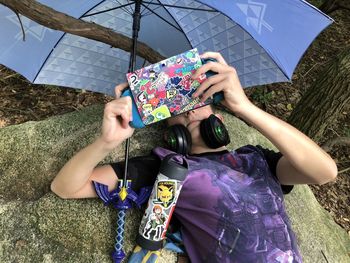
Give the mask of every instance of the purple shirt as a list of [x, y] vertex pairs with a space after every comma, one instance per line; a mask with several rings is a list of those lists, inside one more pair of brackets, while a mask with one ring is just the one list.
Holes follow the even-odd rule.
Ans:
[[[295, 238], [284, 206], [281, 186], [276, 177], [272, 174], [263, 154], [259, 148], [248, 145], [240, 148], [236, 151], [185, 157], [189, 166], [189, 173], [185, 181], [174, 213], [182, 224], [181, 230], [185, 247], [192, 263], [201, 262], [230, 262], [302, 262]], [[154, 153], [162, 159], [166, 155], [173, 152], [163, 148], [155, 148]]]

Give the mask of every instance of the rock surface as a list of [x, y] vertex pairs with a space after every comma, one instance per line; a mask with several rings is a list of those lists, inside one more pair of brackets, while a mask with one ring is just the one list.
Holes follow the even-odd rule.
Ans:
[[[55, 175], [68, 159], [77, 151], [93, 141], [99, 133], [103, 106], [95, 106], [76, 112], [54, 117], [44, 121], [26, 123], [0, 129], [0, 214], [1, 237], [0, 242], [0, 262], [6, 263], [15, 262], [55, 262], [59, 263], [72, 262], [112, 262], [110, 254], [113, 249], [116, 220], [115, 209], [104, 207], [101, 201], [96, 199], [80, 200], [61, 200], [50, 192], [49, 185]], [[350, 240], [346, 232], [337, 225], [326, 211], [319, 206], [310, 189], [306, 186], [297, 186], [286, 198], [286, 206], [296, 233], [304, 262], [323, 262], [336, 263], [349, 262]], [[233, 149], [246, 144], [260, 144], [266, 147], [273, 148], [272, 144], [256, 131], [235, 118], [223, 113], [232, 141], [228, 148]], [[153, 146], [160, 144], [162, 125], [155, 125], [144, 129], [136, 131], [132, 139], [130, 156], [148, 153]], [[137, 209], [128, 210], [125, 240], [125, 252], [130, 252], [133, 246], [141, 215]], [[107, 163], [124, 157], [124, 145], [121, 145], [101, 163]], [[163, 250], [160, 262], [176, 262], [176, 254]]]

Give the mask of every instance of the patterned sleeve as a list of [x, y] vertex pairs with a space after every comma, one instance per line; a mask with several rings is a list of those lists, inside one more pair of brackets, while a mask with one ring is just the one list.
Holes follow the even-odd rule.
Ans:
[[[278, 180], [277, 173], [276, 175], [276, 170], [277, 164], [280, 158], [283, 156], [282, 153], [273, 151], [274, 150], [266, 149], [259, 145], [255, 146], [262, 152], [268, 164], [273, 176]], [[294, 186], [292, 185], [282, 185], [281, 183], [281, 187], [284, 194], [287, 194], [291, 192]]]
[[[160, 164], [160, 160], [155, 154], [149, 154], [151, 155], [130, 158], [128, 162], [128, 173], [127, 178], [132, 180], [132, 189], [137, 192], [140, 189], [145, 186], [152, 186], [154, 183], [159, 170]], [[124, 175], [124, 161], [118, 162], [110, 164], [119, 178], [122, 178]]]

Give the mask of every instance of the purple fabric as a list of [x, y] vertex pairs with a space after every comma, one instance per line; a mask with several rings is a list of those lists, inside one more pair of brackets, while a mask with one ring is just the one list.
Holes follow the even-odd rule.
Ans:
[[[183, 239], [188, 254], [192, 263], [201, 262], [227, 262], [231, 263], [238, 262], [303, 262], [298, 249], [295, 236], [292, 230], [283, 202], [283, 194], [279, 182], [271, 173], [261, 151], [256, 147], [248, 145], [231, 152], [201, 156], [186, 156], [189, 166], [189, 174], [185, 181], [174, 212], [181, 223]], [[163, 148], [157, 148], [153, 151], [161, 158], [172, 152]]]

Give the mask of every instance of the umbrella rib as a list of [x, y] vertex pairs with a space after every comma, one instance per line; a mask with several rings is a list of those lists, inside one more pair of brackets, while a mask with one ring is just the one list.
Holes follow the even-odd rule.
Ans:
[[16, 11], [15, 13], [20, 23], [21, 28], [23, 36], [22, 40], [23, 39], [24, 42], [26, 39], [25, 32], [22, 21], [18, 13]]
[[[129, 0], [126, 1], [130, 4], [129, 5], [128, 7], [130, 8], [125, 8], [123, 7], [124, 12], [125, 12], [130, 15], [133, 16], [133, 11], [134, 13], [133, 7], [132, 9], [131, 4], [133, 4], [136, 2], [133, 0], [129, 1]], [[120, 6], [122, 4], [118, 1], [120, 0], [115, 0]]]
[[[32, 82], [35, 83], [35, 82], [41, 71], [44, 67], [50, 56], [63, 38], [65, 37], [67, 33], [65, 31], [56, 43], [45, 59], [40, 68], [37, 72]], [[84, 15], [79, 18], [79, 19], [83, 18], [85, 14], [86, 14], [92, 10], [103, 2], [105, 1], [100, 1], [100, 2], [85, 12]], [[83, 19], [82, 21], [84, 21]]]
[[[141, 13], [142, 16], [145, 17], [143, 16], [147, 16], [153, 13], [149, 12], [146, 12], [148, 13]], [[159, 5], [159, 6], [153, 9], [153, 11], [155, 11], [160, 8], [161, 8], [161, 5]], [[149, 2], [147, 5], [147, 8], [150, 4]], [[142, 10], [144, 11], [147, 9]]]
[[[125, 4], [114, 8], [107, 9], [102, 11], [96, 12], [91, 14], [83, 15], [81, 18], [89, 17], [95, 15], [107, 12], [121, 8], [123, 8], [123, 7], [131, 5], [133, 3], [127, 3], [129, 4]], [[126, 12], [128, 12], [124, 9], [122, 9]]]
[[142, 4], [143, 8], [144, 7], [159, 18], [171, 26], [174, 27], [174, 28], [182, 33], [183, 33], [182, 29], [179, 28], [168, 21], [152, 10], [146, 6]]
[[[151, 13], [142, 13], [142, 11], [141, 12], [141, 17], [143, 17], [149, 14]], [[142, 10], [145, 11], [147, 9], [145, 8]], [[142, 4], [142, 2], [141, 3], [142, 7], [143, 6], [146, 7], [143, 5]], [[147, 5], [148, 8], [149, 4], [149, 2]]]
[[171, 16], [175, 22], [181, 30], [181, 33], [183, 33], [189, 44], [192, 48], [194, 47], [189, 39], [187, 35], [184, 31], [181, 26], [177, 21], [176, 19], [170, 12], [163, 4], [160, 0], [158, 0], [156, 1], [160, 4], [159, 5], [163, 7], [165, 11], [169, 14], [170, 18]]
[[143, 1], [143, 3], [155, 5], [160, 5], [164, 7], [170, 7], [182, 9], [185, 9], [197, 11], [216, 12], [218, 12], [217, 10], [213, 10], [200, 8], [194, 8], [181, 6], [165, 4], [159, 3], [149, 2]]

